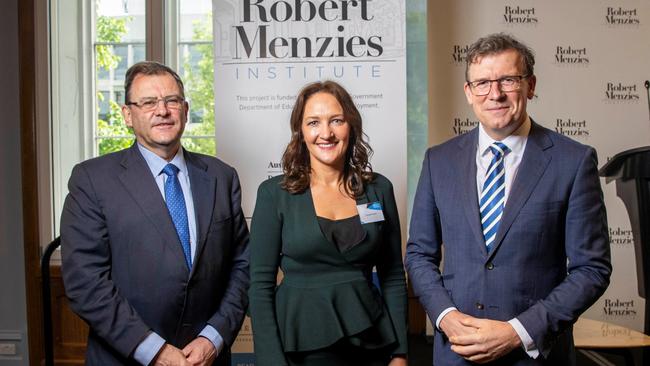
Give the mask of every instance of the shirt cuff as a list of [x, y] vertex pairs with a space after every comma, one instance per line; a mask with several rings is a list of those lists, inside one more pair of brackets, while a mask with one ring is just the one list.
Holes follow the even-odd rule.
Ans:
[[223, 339], [215, 328], [208, 324], [204, 328], [199, 334], [199, 336], [206, 338], [213, 344], [216, 350], [216, 354], [219, 355], [224, 346], [224, 342]]
[[142, 365], [149, 365], [160, 351], [165, 344], [165, 340], [156, 333], [152, 331], [136, 348], [133, 355], [134, 359]]
[[440, 323], [444, 316], [448, 314], [448, 313], [458, 309], [455, 307], [449, 307], [442, 311], [436, 320], [435, 325], [438, 330], [442, 331], [440, 328]]
[[538, 358], [540, 353], [535, 344], [533, 340], [528, 333], [521, 323], [517, 318], [510, 319], [508, 322], [514, 329], [518, 335], [521, 340], [523, 349], [531, 358], [536, 359]]

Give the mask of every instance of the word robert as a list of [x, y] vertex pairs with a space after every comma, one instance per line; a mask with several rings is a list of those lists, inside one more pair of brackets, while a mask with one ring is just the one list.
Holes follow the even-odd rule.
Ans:
[[309, 0], [280, 0], [271, 2], [263, 0], [243, 0], [243, 17], [239, 25], [235, 25], [235, 59], [249, 58], [264, 59], [310, 58], [380, 57], [383, 53], [382, 37], [378, 35], [363, 36], [345, 34], [345, 27], [340, 24], [336, 27], [337, 34], [330, 33], [319, 35], [308, 34], [303, 36], [274, 36], [269, 33], [276, 29], [284, 29], [288, 27], [274, 27], [274, 23], [295, 22], [310, 23], [349, 22], [353, 20], [369, 22], [375, 18], [370, 13], [371, 0], [327, 0], [319, 3]]

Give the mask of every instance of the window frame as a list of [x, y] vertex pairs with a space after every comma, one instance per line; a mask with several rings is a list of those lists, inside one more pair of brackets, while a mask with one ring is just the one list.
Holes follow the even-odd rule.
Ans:
[[[37, 117], [37, 134], [43, 143], [39, 153], [39, 204], [40, 239], [43, 247], [59, 234], [59, 215], [67, 189], [67, 181], [75, 164], [97, 155], [97, 142], [102, 138], [96, 135], [96, 115], [98, 111], [94, 101], [95, 87], [94, 16], [96, 2], [80, 0], [48, 0], [38, 10], [44, 26], [35, 39], [44, 47], [38, 47], [37, 52], [46, 54], [36, 58], [37, 69], [41, 71], [37, 80], [47, 80], [47, 87], [39, 87], [43, 92], [37, 102], [37, 110], [42, 111]], [[145, 51], [146, 59], [165, 63], [174, 69], [178, 67], [178, 54], [176, 48], [179, 4], [177, 0], [145, 0]], [[64, 99], [73, 101], [73, 108], [62, 108]]]

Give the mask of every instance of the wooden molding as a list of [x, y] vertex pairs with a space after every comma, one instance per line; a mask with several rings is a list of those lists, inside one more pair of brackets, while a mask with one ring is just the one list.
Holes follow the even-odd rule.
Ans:
[[22, 181], [23, 229], [27, 312], [29, 357], [31, 365], [41, 365], [43, 357], [42, 310], [39, 275], [40, 271], [39, 215], [38, 208], [38, 186], [36, 138], [35, 99], [35, 6], [33, 1], [18, 1], [19, 49], [19, 75], [20, 125]]
[[83, 365], [85, 360], [85, 355], [87, 340], [89, 329], [87, 324], [70, 309], [63, 285], [60, 266], [56, 265], [51, 265], [51, 296], [53, 327], [53, 340], [54, 362], [56, 366], [79, 365]]

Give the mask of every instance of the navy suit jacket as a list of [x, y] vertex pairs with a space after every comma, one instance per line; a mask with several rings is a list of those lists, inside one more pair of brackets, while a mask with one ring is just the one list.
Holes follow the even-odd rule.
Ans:
[[248, 231], [240, 205], [240, 187], [235, 170], [215, 158], [185, 151], [197, 222], [197, 246], [191, 273], [187, 267], [179, 239], [163, 198], [144, 159], [135, 144], [131, 148], [80, 163], [73, 169], [61, 219], [62, 269], [64, 284], [71, 308], [90, 325], [86, 361], [90, 365], [113, 365], [136, 364], [131, 354], [152, 329], [175, 347], [183, 348], [208, 324], [214, 327], [224, 339], [226, 349], [214, 364], [227, 365], [229, 356], [228, 347], [232, 344], [240, 328], [247, 305], [247, 290], [249, 282], [248, 257]]
[[[582, 313], [600, 297], [608, 285], [611, 268], [606, 216], [597, 169], [597, 158], [594, 149], [542, 127], [533, 122], [520, 166], [506, 203], [493, 250], [487, 253], [481, 229], [476, 178], [476, 153], [478, 142], [478, 128], [429, 149], [426, 153], [414, 203], [405, 263], [415, 293], [433, 323], [441, 312], [450, 306], [474, 317], [505, 321], [516, 317], [531, 336], [542, 355], [535, 361], [521, 349], [516, 349], [498, 363], [514, 365], [569, 365], [574, 363], [572, 325]], [[446, 335], [436, 330], [434, 345], [434, 365], [463, 365], [470, 364], [452, 351]]]

